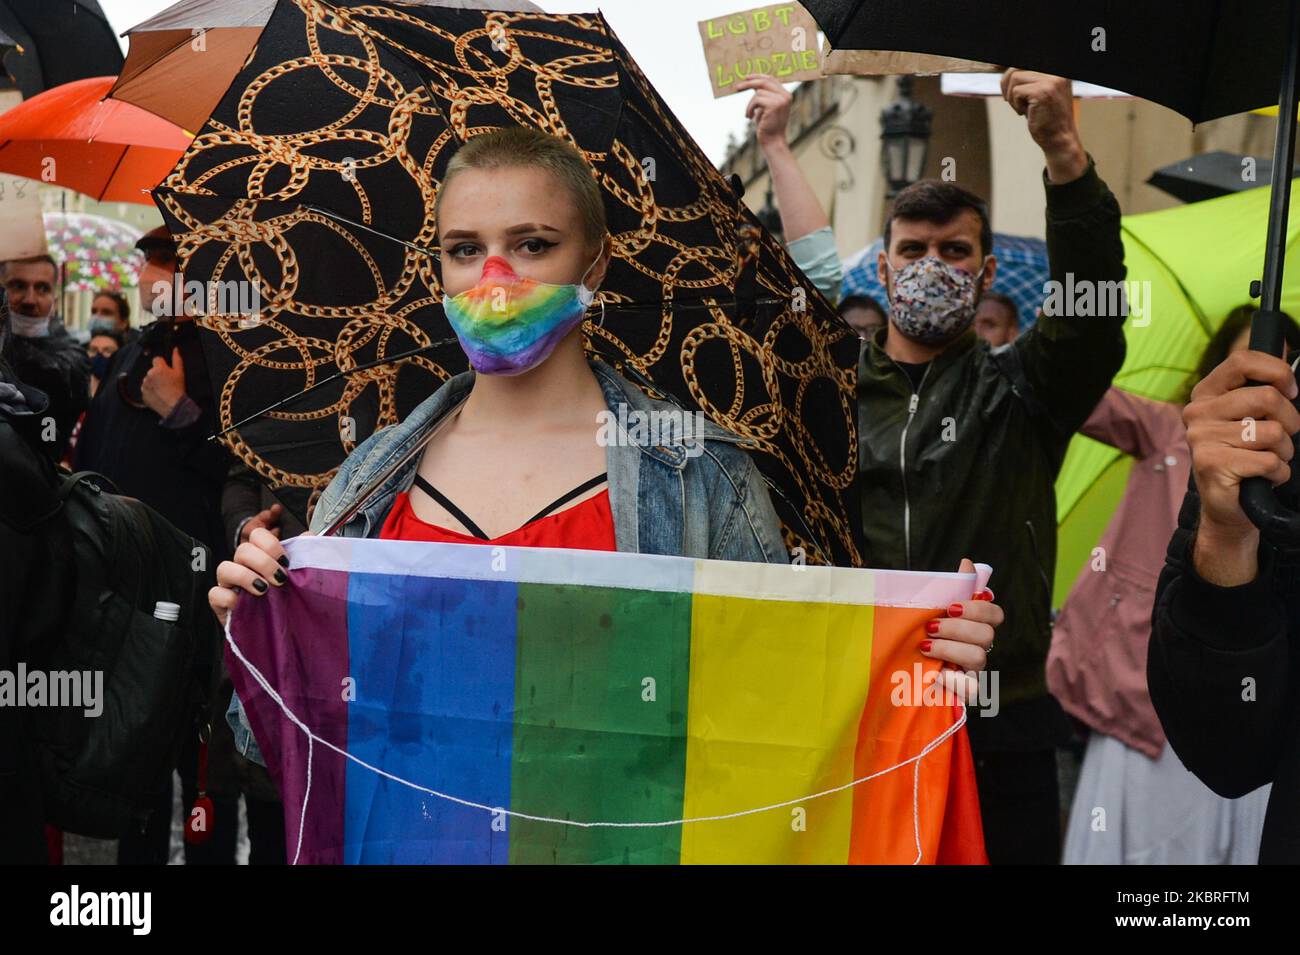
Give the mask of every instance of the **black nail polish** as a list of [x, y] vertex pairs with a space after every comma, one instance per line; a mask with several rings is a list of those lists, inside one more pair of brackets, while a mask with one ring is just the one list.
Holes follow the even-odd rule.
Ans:
[[264, 593], [268, 590], [268, 585], [266, 581], [260, 578], [256, 578], [253, 582], [253, 588], [259, 593]]
[[277, 569], [274, 574], [274, 578], [277, 584], [283, 584], [287, 581], [287, 577], [283, 570]]
[[289, 560], [287, 555], [281, 555], [278, 559], [278, 563], [285, 568], [289, 568]]

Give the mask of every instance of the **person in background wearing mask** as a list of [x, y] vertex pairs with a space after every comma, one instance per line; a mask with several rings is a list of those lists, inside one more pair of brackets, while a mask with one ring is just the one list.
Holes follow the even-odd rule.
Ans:
[[[1071, 739], [1071, 724], [1046, 689], [1044, 667], [1050, 640], [1050, 582], [1055, 570], [1056, 531], [1054, 481], [1069, 440], [1099, 401], [1123, 362], [1125, 306], [1050, 316], [997, 354], [972, 329], [979, 303], [992, 286], [997, 268], [987, 204], [953, 183], [925, 179], [899, 193], [888, 221], [877, 269], [889, 296], [889, 321], [864, 343], [858, 371], [859, 467], [867, 566], [894, 569], [946, 571], [968, 553], [986, 555], [995, 570], [991, 585], [1008, 617], [997, 643], [987, 713], [968, 720], [990, 861], [996, 864], [1053, 864], [1060, 861], [1061, 827], [1056, 748]], [[1052, 279], [1065, 286], [1070, 273], [1077, 289], [1123, 280], [1125, 273], [1118, 204], [1095, 170], [1076, 129], [1069, 80], [1015, 69], [1003, 74], [1003, 96], [1021, 116], [1046, 159], [1047, 235]], [[793, 260], [831, 301], [837, 299], [842, 273], [833, 232], [784, 137], [791, 96], [771, 77], [750, 77], [736, 87], [756, 91], [747, 108], [768, 165]]]
[[995, 348], [1007, 345], [1015, 341], [1019, 334], [1019, 309], [1013, 300], [1007, 296], [997, 292], [987, 291], [981, 296], [975, 314], [974, 327], [977, 335]]
[[102, 328], [94, 328], [92, 324], [91, 337], [87, 345], [87, 352], [91, 365], [90, 396], [94, 396], [105, 377], [112, 358], [125, 342], [119, 332]]
[[130, 306], [125, 296], [119, 291], [102, 291], [92, 300], [90, 329], [92, 336], [100, 331], [107, 331], [118, 335], [124, 344], [132, 342], [138, 337], [138, 331], [130, 326]]
[[886, 326], [888, 319], [882, 306], [873, 298], [863, 295], [848, 295], [839, 303], [838, 310], [841, 315], [863, 340], [868, 340], [879, 330]]
[[[1125, 357], [1123, 296], [1090, 309], [1054, 308], [1008, 347], [994, 351], [972, 328], [979, 302], [993, 284], [997, 268], [987, 205], [980, 198], [950, 182], [924, 179], [899, 193], [887, 224], [877, 270], [889, 296], [889, 323], [865, 345], [858, 375], [859, 465], [867, 564], [874, 567], [931, 571], [945, 570], [967, 553], [978, 553], [995, 568], [989, 585], [1007, 612], [992, 654], [987, 706], [973, 711], [968, 722], [990, 861], [996, 864], [1056, 864], [1061, 857], [1061, 825], [1056, 749], [1070, 739], [1071, 725], [1045, 685], [1045, 662], [1051, 638], [1051, 589], [1056, 557], [1055, 479], [1071, 437], [1101, 399]], [[1126, 278], [1119, 206], [1082, 145], [1074, 116], [1069, 80], [1013, 69], [1002, 77], [1003, 96], [1021, 116], [1045, 157], [1046, 233], [1053, 281], [1099, 291]]]
[[[92, 323], [91, 337], [85, 349], [90, 362], [91, 374], [89, 388], [89, 396], [93, 398], [105, 377], [113, 356], [123, 345], [123, 338], [118, 332], [101, 327], [96, 330]], [[60, 462], [71, 469], [76, 453], [76, 448], [85, 419], [84, 410], [75, 423], [70, 436], [66, 452]]]
[[48, 399], [47, 419], [41, 433], [43, 441], [53, 460], [61, 460], [66, 454], [74, 427], [87, 406], [90, 386], [90, 362], [82, 347], [54, 316], [58, 268], [51, 257], [44, 255], [26, 259], [6, 261], [0, 265], [0, 274], [9, 302], [8, 327], [4, 356], [19, 379], [44, 393]]
[[139, 278], [143, 304], [158, 320], [142, 329], [136, 341], [124, 345], [112, 358], [88, 412], [78, 447], [77, 468], [98, 471], [114, 481], [121, 493], [143, 500], [182, 530], [223, 555], [229, 552], [221, 517], [221, 494], [230, 460], [223, 446], [207, 440], [216, 427], [215, 402], [192, 315], [171, 315], [176, 254], [172, 240], [161, 227], [145, 235], [137, 245], [147, 257]]

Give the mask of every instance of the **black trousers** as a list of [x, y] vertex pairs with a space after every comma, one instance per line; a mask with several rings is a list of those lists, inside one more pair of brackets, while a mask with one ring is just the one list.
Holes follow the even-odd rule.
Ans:
[[975, 754], [975, 766], [987, 854], [992, 865], [1059, 865], [1062, 852], [1059, 791], [1055, 749], [1027, 752], [984, 752]]
[[253, 797], [246, 792], [245, 801], [250, 848], [248, 865], [286, 865], [285, 827], [283, 805], [277, 800], [266, 800]]
[[[164, 865], [168, 864], [173, 813], [173, 798], [170, 787], [155, 807], [143, 829], [123, 836], [118, 844], [118, 865]], [[209, 822], [209, 838], [200, 845], [184, 844], [186, 865], [234, 865], [238, 828], [238, 795], [222, 795], [208, 793], [213, 803], [213, 817]], [[182, 781], [182, 813], [187, 818], [197, 795], [198, 744], [195, 738], [182, 749], [177, 768]]]
[[[238, 828], [238, 796], [209, 795], [213, 803], [213, 818], [210, 823], [210, 834], [208, 840], [198, 845], [184, 843], [185, 864], [190, 865], [234, 865]], [[118, 865], [167, 865], [169, 857], [173, 814], [172, 794], [168, 792], [164, 803], [161, 799], [142, 831], [130, 833], [118, 841]], [[183, 812], [188, 814], [198, 791], [182, 785]]]

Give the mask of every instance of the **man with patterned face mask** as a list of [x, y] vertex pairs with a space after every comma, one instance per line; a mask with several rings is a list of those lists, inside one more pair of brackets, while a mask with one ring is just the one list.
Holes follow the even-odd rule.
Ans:
[[[902, 191], [894, 203], [878, 262], [879, 276], [889, 295], [889, 322], [864, 344], [858, 388], [862, 509], [869, 565], [939, 571], [969, 552], [995, 567], [990, 587], [1007, 610], [990, 665], [999, 682], [988, 687], [991, 702], [969, 713], [989, 858], [998, 863], [1056, 863], [1060, 857], [1060, 813], [1055, 750], [1070, 738], [1070, 724], [1044, 685], [1056, 545], [1055, 478], [1070, 439], [1102, 397], [1125, 358], [1123, 294], [1093, 294], [1092, 307], [1042, 315], [1032, 329], [997, 350], [979, 338], [973, 326], [980, 299], [993, 284], [998, 268], [986, 203], [954, 183], [926, 179]], [[1004, 97], [1021, 116], [1045, 157], [1046, 231], [1053, 280], [1067, 287], [1112, 293], [1125, 276], [1119, 207], [1080, 141], [1068, 80], [1012, 69], [1003, 78]]]
[[[866, 333], [859, 370], [859, 456], [866, 563], [873, 567], [940, 571], [972, 552], [995, 568], [990, 585], [1007, 611], [983, 702], [967, 722], [976, 764], [988, 854], [993, 863], [1056, 863], [1061, 855], [1056, 749], [1072, 735], [1067, 718], [1045, 687], [1045, 663], [1051, 637], [1050, 602], [1056, 543], [1054, 481], [1067, 444], [1103, 396], [1124, 358], [1124, 307], [1105, 298], [1087, 314], [1044, 315], [1034, 329], [995, 352], [971, 324], [998, 271], [987, 204], [954, 183], [926, 180], [901, 192], [893, 206], [878, 267], [889, 296], [889, 322]], [[1047, 233], [1052, 279], [1074, 289], [1108, 293], [1125, 275], [1118, 203], [1097, 174], [1076, 129], [1069, 80], [1013, 69], [1003, 77], [1003, 95], [1026, 122], [1046, 161]], [[792, 258], [812, 283], [834, 301], [843, 275], [833, 231], [785, 136], [792, 96], [772, 77], [750, 77], [736, 87], [755, 92], [747, 108], [768, 168]]]

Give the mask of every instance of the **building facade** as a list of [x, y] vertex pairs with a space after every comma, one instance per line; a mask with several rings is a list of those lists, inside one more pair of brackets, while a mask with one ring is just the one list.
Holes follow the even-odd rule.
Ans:
[[[881, 161], [880, 114], [897, 96], [897, 78], [834, 75], [800, 85], [794, 92], [789, 134], [793, 149], [832, 222], [840, 255], [847, 259], [880, 237], [889, 206]], [[1028, 134], [1025, 120], [1000, 98], [944, 96], [938, 75], [916, 77], [911, 98], [933, 110], [932, 132], [924, 176], [946, 178], [989, 200], [995, 232], [1043, 238], [1045, 201], [1040, 182], [1043, 166], [1041, 153]], [[1271, 156], [1276, 119], [1256, 114], [1237, 115], [1195, 126], [1169, 109], [1138, 99], [1090, 99], [1075, 101], [1082, 137], [1126, 215], [1154, 211], [1178, 204], [1178, 200], [1145, 183], [1156, 169], [1197, 154], [1218, 150], [1257, 156]], [[745, 201], [755, 212], [764, 206], [769, 183], [765, 162], [752, 132], [734, 145], [721, 166], [724, 175], [738, 174], [745, 187]]]

